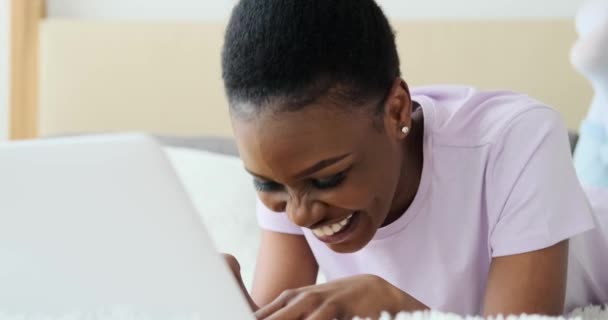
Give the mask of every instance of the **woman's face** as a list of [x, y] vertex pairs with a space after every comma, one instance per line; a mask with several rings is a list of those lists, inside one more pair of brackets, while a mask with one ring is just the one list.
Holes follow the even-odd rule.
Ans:
[[[400, 178], [402, 155], [402, 137], [398, 127], [401, 115], [394, 119], [389, 113], [374, 126], [372, 111], [346, 111], [342, 108], [318, 103], [293, 112], [264, 112], [252, 118], [233, 116], [232, 122], [240, 154], [246, 168], [252, 175], [261, 200], [271, 210], [279, 212], [285, 211], [292, 222], [299, 226], [311, 229], [316, 236], [334, 251], [344, 253], [357, 251], [366, 245], [386, 219]], [[385, 126], [384, 130], [378, 129], [378, 125]], [[409, 103], [409, 94], [407, 100], [398, 103]]]

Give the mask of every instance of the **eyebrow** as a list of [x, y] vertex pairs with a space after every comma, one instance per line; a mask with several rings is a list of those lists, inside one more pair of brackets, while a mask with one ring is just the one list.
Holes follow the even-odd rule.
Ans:
[[[301, 171], [295, 175], [296, 178], [300, 178], [308, 176], [313, 174], [340, 161], [351, 155], [351, 153], [347, 153], [342, 155], [322, 160], [311, 166]], [[245, 170], [255, 177], [268, 181], [273, 181], [273, 180], [253, 172], [245, 167]]]
[[250, 174], [256, 178], [261, 179], [267, 181], [274, 181], [271, 179], [256, 173], [246, 168], [245, 167], [245, 171], [246, 171]]
[[331, 158], [326, 159], [318, 162], [310, 167], [303, 170], [298, 173], [295, 177], [298, 178], [305, 177], [313, 174], [340, 161], [351, 155], [352, 154], [349, 153]]

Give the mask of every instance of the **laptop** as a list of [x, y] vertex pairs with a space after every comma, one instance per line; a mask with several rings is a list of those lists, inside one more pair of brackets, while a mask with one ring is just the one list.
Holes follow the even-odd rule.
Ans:
[[0, 143], [0, 312], [11, 314], [61, 315], [79, 313], [112, 312], [117, 309], [143, 315], [148, 319], [255, 319], [229, 269], [215, 249], [207, 232], [160, 145], [151, 137], [141, 134], [112, 134], [105, 135]]

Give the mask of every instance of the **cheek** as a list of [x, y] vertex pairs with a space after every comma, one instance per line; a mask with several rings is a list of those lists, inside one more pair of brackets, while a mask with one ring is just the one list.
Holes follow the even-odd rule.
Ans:
[[359, 210], [368, 211], [377, 205], [378, 200], [383, 194], [382, 185], [372, 177], [372, 179], [363, 177], [357, 177], [353, 176], [342, 186], [334, 191], [328, 192], [322, 195], [320, 200], [331, 205], [332, 206], [347, 209], [352, 211]]
[[283, 193], [275, 192], [277, 193], [265, 192], [257, 192], [259, 198], [263, 205], [272, 211], [277, 212], [284, 212], [286, 209], [286, 204], [287, 198]]
[[388, 211], [391, 204], [398, 177], [398, 169], [395, 169], [393, 164], [389, 162], [385, 163], [379, 163], [375, 162], [373, 167], [365, 168], [361, 168], [360, 171], [352, 172], [342, 186], [334, 191], [325, 194], [323, 201], [334, 206], [352, 210], [362, 210], [373, 216], [379, 216], [380, 220]]

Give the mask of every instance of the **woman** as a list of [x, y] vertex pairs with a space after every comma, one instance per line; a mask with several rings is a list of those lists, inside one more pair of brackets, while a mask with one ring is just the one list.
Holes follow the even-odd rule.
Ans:
[[[226, 33], [223, 55], [223, 76], [239, 151], [246, 169], [251, 173], [261, 201], [257, 213], [263, 233], [250, 302], [259, 319], [346, 319], [354, 315], [376, 317], [383, 311], [394, 312], [431, 308], [463, 314], [530, 313], [561, 314], [564, 306], [569, 238], [593, 228], [591, 213], [572, 166], [566, 130], [557, 112], [527, 96], [509, 92], [484, 92], [464, 86], [434, 86], [410, 90], [400, 74], [400, 64], [390, 24], [374, 0], [241, 0], [235, 7]], [[329, 282], [314, 286], [319, 268]]]

